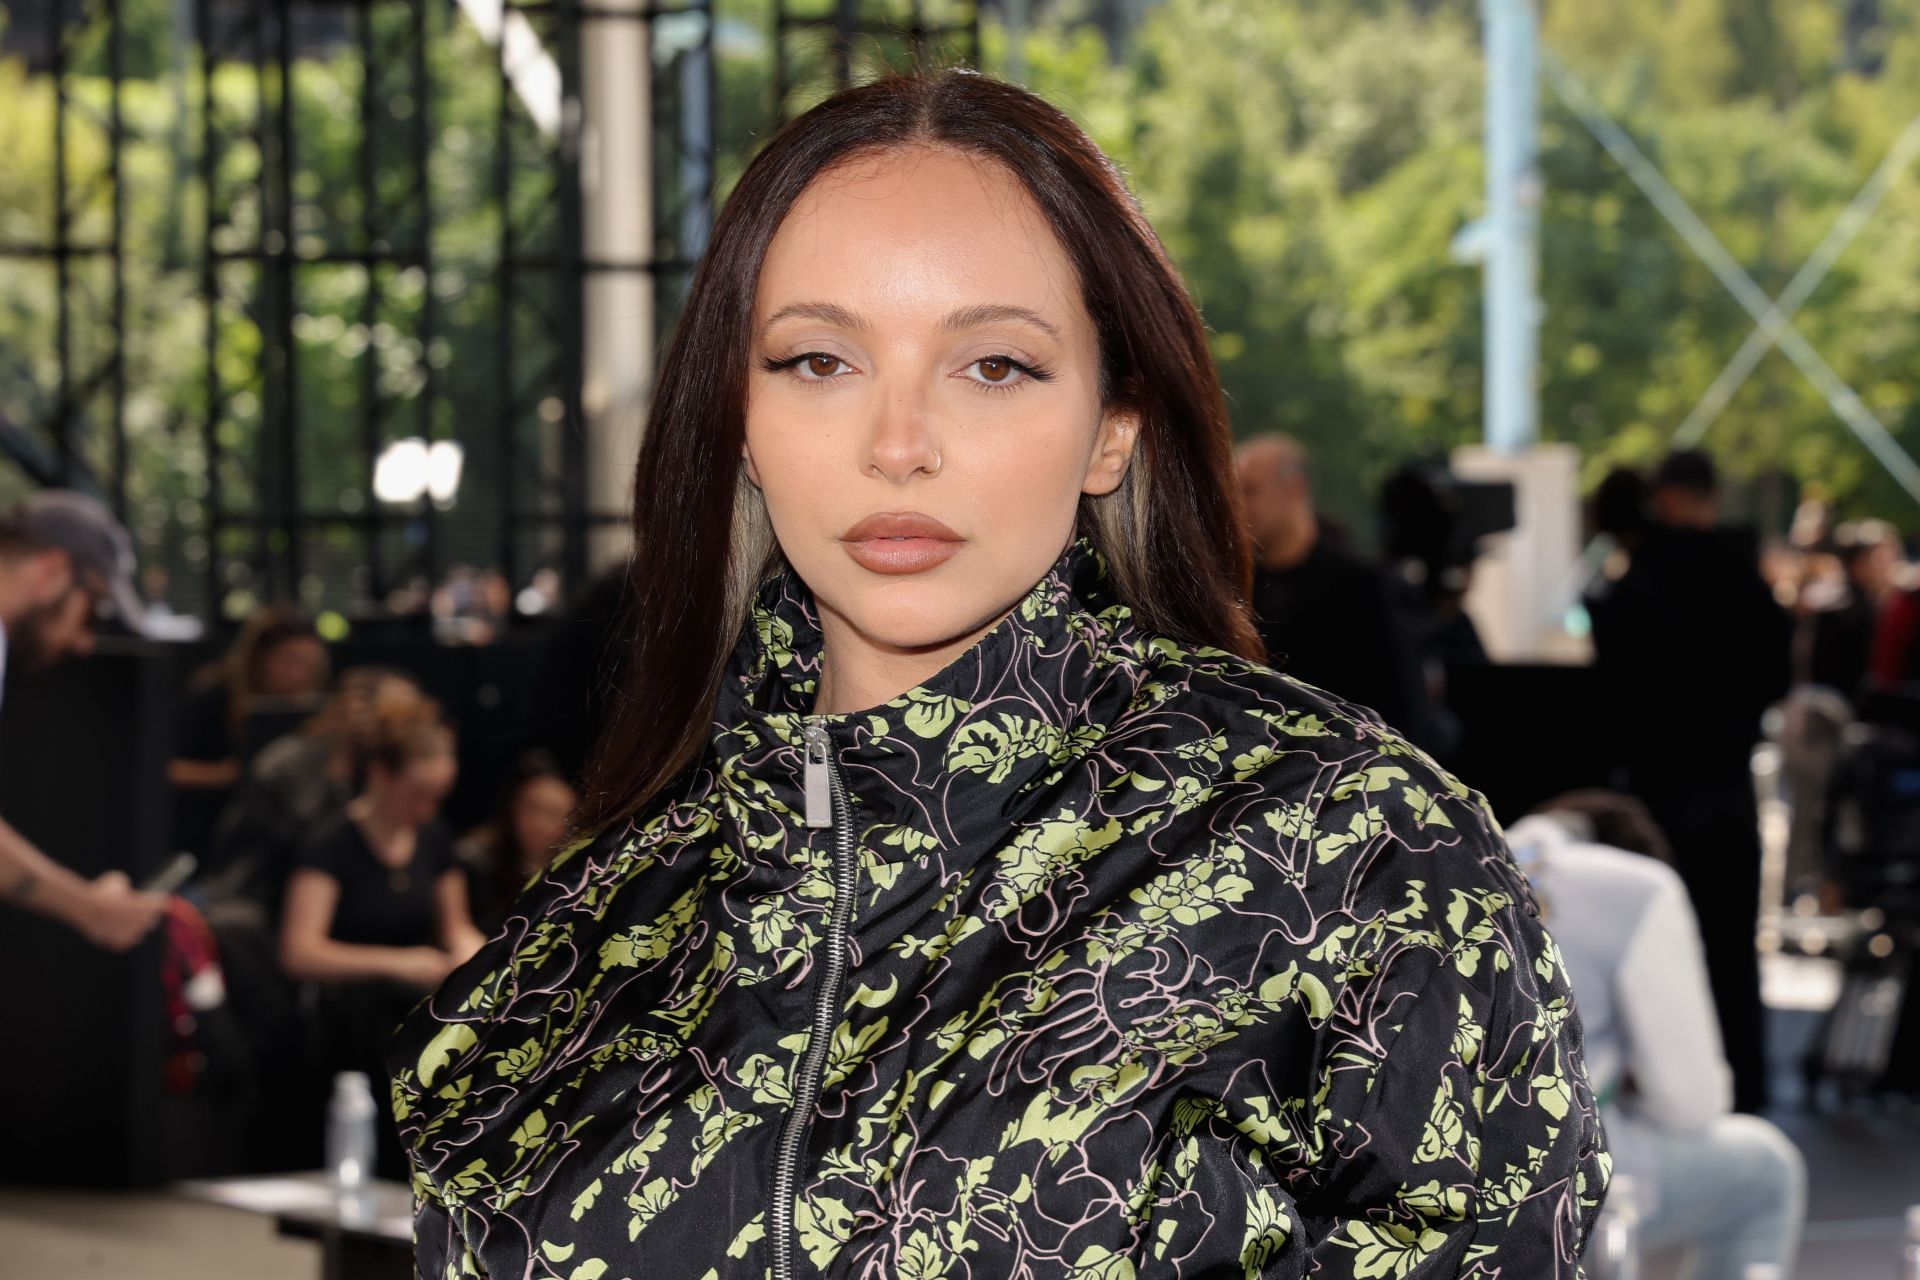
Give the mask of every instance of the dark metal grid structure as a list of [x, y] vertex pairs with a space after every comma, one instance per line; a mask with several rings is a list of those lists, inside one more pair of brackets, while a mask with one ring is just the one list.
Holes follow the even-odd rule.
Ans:
[[[9, 414], [5, 400], [0, 400], [0, 448], [37, 484], [77, 488], [103, 495], [124, 516], [126, 346], [125, 215], [121, 181], [122, 95], [124, 48], [118, 0], [105, 0], [96, 6], [107, 25], [104, 56], [109, 101], [105, 118], [77, 99], [73, 84], [78, 71], [74, 47], [82, 6], [70, 0], [49, 0], [43, 19], [44, 70], [52, 84], [53, 178], [51, 226], [43, 239], [0, 239], [0, 263], [12, 263], [9, 274], [50, 265], [53, 277], [55, 385], [51, 395], [20, 395]], [[72, 171], [71, 133], [89, 125], [106, 137], [106, 158], [102, 170], [77, 185]], [[107, 187], [111, 211], [105, 235], [75, 227], [78, 198], [98, 183]], [[30, 356], [25, 351], [0, 349], [0, 378], [17, 388], [38, 388]], [[89, 363], [74, 348], [76, 322], [99, 324], [107, 333], [104, 351]], [[112, 466], [105, 487], [84, 451], [98, 433], [107, 434]], [[85, 278], [87, 266], [105, 266], [108, 294], [103, 303]]]
[[[0, 341], [0, 447], [31, 481], [100, 491], [137, 528], [144, 559], [171, 570], [184, 610], [217, 616], [264, 598], [378, 612], [388, 593], [462, 563], [501, 570], [514, 587], [543, 565], [559, 569], [568, 589], [583, 585], [593, 530], [625, 523], [625, 511], [594, 510], [582, 383], [587, 297], [596, 279], [644, 275], [652, 287], [656, 333], [669, 329], [713, 215], [720, 91], [713, 0], [196, 0], [183, 7], [174, 63], [131, 73], [177, 85], [178, 113], [130, 132], [121, 112], [128, 58], [128, 21], [123, 0], [26, 0], [10, 5], [6, 45], [51, 87], [53, 149], [46, 217], [0, 223], [0, 296], [25, 287], [44, 310], [29, 351]], [[980, 18], [971, 0], [774, 0], [773, 46], [766, 66], [779, 114], [884, 67], [978, 62]], [[581, 40], [595, 23], [645, 23], [652, 99], [653, 245], [630, 261], [599, 261], [582, 251]], [[462, 443], [466, 467], [457, 504], [383, 507], [373, 492], [374, 460], [391, 440], [414, 436]], [[519, 22], [557, 71], [559, 127], [538, 123], [517, 90], [506, 26]], [[162, 152], [173, 156], [163, 249], [143, 219], [129, 234], [123, 152], [150, 167]], [[164, 431], [156, 434], [148, 404], [129, 451], [129, 344], [137, 377], [164, 364]], [[158, 314], [178, 331], [160, 345], [144, 329]], [[498, 11], [494, 38], [475, 35], [487, 10]], [[478, 121], [473, 92], [492, 86]]]
[[[461, 441], [468, 457], [463, 492], [478, 494], [490, 513], [487, 530], [468, 529], [464, 548], [517, 584], [535, 556], [552, 561], [570, 585], [586, 578], [590, 529], [626, 520], [626, 513], [591, 509], [582, 389], [583, 297], [595, 275], [681, 272], [711, 217], [713, 113], [711, 3], [600, 7], [558, 0], [501, 3], [493, 50], [497, 100], [489, 164], [498, 246], [484, 273], [492, 304], [485, 348], [468, 350], [461, 404], [451, 403], [440, 368], [451, 350], [441, 319], [442, 266], [435, 253], [433, 102], [438, 88], [427, 62], [431, 23], [458, 17], [430, 0], [270, 0], [265, 4], [196, 0], [197, 39], [203, 51], [201, 176], [208, 192], [204, 289], [207, 302], [210, 510], [209, 588], [217, 600], [244, 563], [259, 595], [302, 599], [314, 535], [346, 530], [358, 544], [357, 595], [376, 602], [410, 576], [436, 581], [444, 568], [447, 516], [424, 498], [410, 510], [384, 510], [371, 488], [374, 458], [396, 434]], [[704, 92], [704, 104], [679, 102], [678, 114], [701, 122], [676, 136], [699, 153], [678, 156], [684, 190], [656, 184], [657, 223], [678, 229], [644, 261], [598, 261], [581, 255], [580, 37], [584, 24], [665, 20], [700, 25], [678, 68], [652, 68], [657, 99], [683, 97], [673, 74]], [[403, 328], [412, 384], [399, 393], [372, 349], [358, 361], [361, 489], [353, 509], [314, 498], [303, 478], [303, 345], [295, 331], [308, 281], [342, 268], [361, 272], [358, 327], [362, 335]], [[351, 199], [326, 199], [302, 163], [294, 87], [305, 50], [296, 40], [302, 14], [334, 20], [305, 34], [351, 51], [359, 66], [359, 136]], [[516, 23], [558, 67], [562, 111], [558, 130], [544, 136], [518, 97], [513, 64]], [[224, 310], [238, 304], [258, 332], [260, 359], [247, 369], [261, 417], [252, 432], [236, 421], [220, 345]], [[213, 85], [223, 63], [248, 67], [258, 85], [251, 119], [226, 121]], [[222, 158], [250, 149], [259, 156], [259, 170], [230, 191], [220, 180]], [[252, 435], [253, 473], [238, 484], [224, 439]], [[395, 281], [411, 279], [417, 300], [401, 326], [392, 308]], [[537, 549], [540, 531], [558, 533], [557, 554]], [[232, 263], [254, 273], [234, 286]], [[317, 216], [356, 208], [356, 219]]]
[[[581, 393], [585, 292], [597, 276], [641, 274], [653, 282], [657, 326], [666, 328], [712, 217], [717, 104], [712, 1], [503, 0], [492, 41], [476, 33], [490, 6], [457, 0], [193, 0], [176, 49], [178, 115], [166, 139], [130, 133], [120, 117], [129, 23], [119, 0], [26, 0], [9, 6], [5, 53], [25, 58], [30, 87], [51, 89], [50, 169], [0, 225], [0, 294], [34, 319], [0, 344], [0, 448], [29, 483], [100, 491], [141, 533], [143, 560], [170, 569], [187, 610], [215, 615], [260, 598], [378, 611], [388, 592], [462, 562], [500, 570], [515, 587], [544, 565], [580, 586], [594, 527], [625, 524], [625, 511], [593, 510]], [[593, 261], [582, 255], [580, 38], [606, 23], [644, 23], [653, 97], [654, 245], [630, 261]], [[154, 345], [128, 322], [128, 261], [138, 254], [134, 301], [200, 330], [200, 349], [165, 347], [168, 432], [129, 452], [128, 348]], [[458, 439], [466, 451], [459, 503], [383, 507], [373, 492], [374, 459], [394, 438]], [[122, 151], [173, 143], [169, 222], [188, 228], [155, 258], [128, 235]], [[558, 128], [534, 121], [514, 84], [513, 47], [498, 34], [517, 22], [557, 72]], [[157, 516], [154, 455], [175, 468]], [[144, 498], [129, 512], [128, 469], [138, 464]], [[475, 86], [491, 81], [491, 107], [474, 120]], [[456, 91], [467, 108], [461, 121], [440, 110]], [[164, 277], [169, 291], [144, 299], [138, 289]]]
[[922, 69], [939, 65], [980, 65], [980, 23], [978, 5], [972, 0], [775, 0], [775, 106], [780, 120], [789, 118], [826, 95], [854, 84], [879, 67]]

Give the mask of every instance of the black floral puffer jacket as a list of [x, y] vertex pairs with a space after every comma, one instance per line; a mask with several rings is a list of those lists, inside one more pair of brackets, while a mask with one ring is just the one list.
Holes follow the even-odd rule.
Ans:
[[417, 1260], [422, 1277], [684, 1280], [834, 1276], [881, 1280], [1337, 1278], [1571, 1280], [1608, 1170], [1565, 973], [1485, 803], [1365, 711], [1241, 658], [1144, 633], [1112, 595], [1099, 557], [1079, 544], [975, 647], [923, 686], [858, 715], [811, 715], [821, 641], [810, 596], [790, 574], [764, 588], [726, 678], [707, 757], [630, 824], [567, 852], [524, 894], [501, 933], [412, 1014], [396, 1043], [392, 1100], [415, 1168]]

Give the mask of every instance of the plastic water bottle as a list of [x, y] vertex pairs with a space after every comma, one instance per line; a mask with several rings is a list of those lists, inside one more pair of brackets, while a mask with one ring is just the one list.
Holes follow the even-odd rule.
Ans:
[[1605, 1207], [1595, 1226], [1584, 1260], [1584, 1274], [1591, 1280], [1640, 1280], [1640, 1213], [1633, 1179], [1625, 1175], [1616, 1175], [1608, 1192]]
[[376, 1109], [368, 1076], [360, 1072], [343, 1072], [336, 1075], [328, 1112], [325, 1155], [329, 1174], [336, 1186], [343, 1190], [358, 1190], [370, 1179], [375, 1156], [376, 1136]]
[[1900, 1277], [1904, 1280], [1920, 1280], [1920, 1204], [1908, 1209], [1906, 1213], [1906, 1241], [1903, 1247]]

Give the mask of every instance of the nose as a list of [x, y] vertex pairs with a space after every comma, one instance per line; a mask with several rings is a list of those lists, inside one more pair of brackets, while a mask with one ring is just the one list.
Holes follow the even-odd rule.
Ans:
[[940, 469], [939, 455], [924, 391], [916, 387], [904, 385], [890, 388], [883, 387], [866, 447], [865, 471], [894, 484], [904, 484], [917, 473], [932, 477]]

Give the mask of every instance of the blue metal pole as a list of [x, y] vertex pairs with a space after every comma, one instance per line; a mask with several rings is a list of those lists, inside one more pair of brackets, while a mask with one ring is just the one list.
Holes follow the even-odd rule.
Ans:
[[1488, 205], [1484, 230], [1485, 430], [1488, 447], [1508, 455], [1528, 450], [1538, 439], [1537, 364], [1541, 305], [1538, 299], [1540, 178], [1537, 167], [1537, 19], [1531, 0], [1482, 0], [1486, 51], [1485, 155]]

